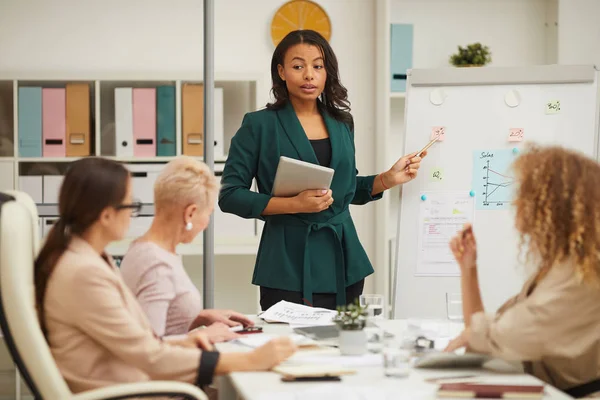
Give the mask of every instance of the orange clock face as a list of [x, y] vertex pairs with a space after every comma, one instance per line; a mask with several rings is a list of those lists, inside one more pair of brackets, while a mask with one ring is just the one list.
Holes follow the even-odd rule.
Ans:
[[274, 16], [271, 25], [271, 35], [273, 43], [275, 46], [290, 32], [296, 30], [309, 29], [319, 32], [329, 42], [331, 35], [331, 24], [328, 16], [322, 8], [317, 4], [308, 0], [292, 0], [280, 7]]

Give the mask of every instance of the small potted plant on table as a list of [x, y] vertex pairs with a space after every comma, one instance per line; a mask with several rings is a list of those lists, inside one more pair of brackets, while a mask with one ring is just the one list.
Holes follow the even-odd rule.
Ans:
[[339, 348], [342, 355], [361, 355], [367, 352], [367, 339], [365, 329], [367, 318], [367, 308], [360, 305], [357, 299], [354, 303], [349, 304], [346, 306], [337, 308], [338, 315], [333, 319], [340, 331], [339, 340]]

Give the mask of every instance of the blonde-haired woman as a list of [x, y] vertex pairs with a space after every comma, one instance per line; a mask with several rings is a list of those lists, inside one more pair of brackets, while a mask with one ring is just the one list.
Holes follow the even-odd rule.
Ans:
[[181, 243], [189, 243], [207, 227], [218, 195], [219, 185], [215, 176], [205, 164], [190, 157], [182, 156], [168, 163], [155, 182], [154, 190], [155, 212], [153, 223], [148, 231], [131, 245], [121, 264], [122, 276], [127, 285], [136, 296], [147, 316], [157, 336], [179, 335], [201, 326], [210, 326], [205, 331], [212, 341], [228, 340], [237, 336], [227, 328], [236, 325], [253, 325], [252, 321], [241, 314], [228, 310], [202, 310], [200, 293], [194, 285], [185, 270], [180, 257], [176, 253], [176, 246]]
[[600, 164], [577, 153], [557, 147], [540, 148], [534, 147], [515, 161], [514, 166], [518, 187], [514, 204], [516, 208], [516, 227], [529, 260], [537, 267], [533, 275], [525, 284], [520, 294], [510, 300], [494, 315], [485, 315], [477, 275], [476, 243], [472, 228], [468, 226], [451, 241], [451, 248], [460, 267], [465, 331], [447, 347], [447, 352], [467, 346], [470, 351], [490, 354], [501, 358], [523, 362], [526, 371], [578, 398], [600, 392], [600, 209]]

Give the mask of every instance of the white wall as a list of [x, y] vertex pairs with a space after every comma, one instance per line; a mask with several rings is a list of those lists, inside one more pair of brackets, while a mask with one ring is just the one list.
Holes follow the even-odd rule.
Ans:
[[559, 22], [558, 37], [558, 59], [560, 64], [594, 64], [600, 67], [600, 1], [596, 0], [559, 0], [559, 11], [558, 18]]
[[[203, 2], [199, 0], [105, 0], [101, 1], [61, 0], [0, 0], [0, 71], [103, 71], [125, 72], [136, 71], [148, 71], [169, 72], [202, 70], [203, 50]], [[368, 174], [379, 172], [374, 170], [374, 85], [375, 59], [374, 3], [369, 0], [322, 0], [318, 3], [326, 10], [332, 23], [332, 45], [339, 59], [342, 82], [348, 89], [357, 131], [356, 142], [358, 167], [361, 173]], [[270, 22], [276, 10], [286, 0], [215, 0], [215, 67], [217, 71], [233, 72], [240, 71], [263, 74], [265, 84], [261, 91], [264, 95], [264, 104], [269, 99], [271, 54], [274, 49], [270, 37]], [[374, 239], [374, 213], [372, 205], [352, 210], [360, 236], [372, 259]]]
[[457, 46], [477, 42], [489, 46], [492, 53], [492, 66], [508, 66], [542, 64], [546, 64], [546, 40], [545, 27], [547, 0], [392, 0], [391, 23], [414, 23], [414, 38], [413, 67], [418, 68], [427, 68], [448, 67], [450, 55], [457, 51]]

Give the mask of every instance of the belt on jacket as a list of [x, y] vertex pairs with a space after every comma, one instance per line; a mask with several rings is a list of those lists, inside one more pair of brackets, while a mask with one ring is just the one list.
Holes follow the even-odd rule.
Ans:
[[311, 233], [323, 229], [330, 229], [336, 238], [335, 250], [338, 261], [336, 264], [336, 305], [341, 306], [346, 305], [345, 274], [345, 258], [343, 252], [342, 242], [335, 228], [336, 226], [340, 225], [351, 217], [349, 209], [345, 210], [326, 221], [322, 222], [309, 221], [293, 215], [283, 215], [279, 216], [278, 220], [284, 223], [288, 223], [294, 225], [306, 226], [305, 246], [304, 250], [303, 271], [303, 300], [307, 303], [312, 306], [312, 301], [313, 290], [310, 265], [310, 250], [308, 244], [308, 240]]

